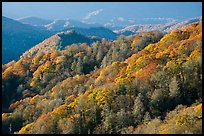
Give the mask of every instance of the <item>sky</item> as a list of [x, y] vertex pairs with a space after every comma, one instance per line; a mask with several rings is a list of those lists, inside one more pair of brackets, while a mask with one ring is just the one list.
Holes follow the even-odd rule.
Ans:
[[116, 20], [122, 22], [126, 20], [134, 22], [134, 19], [151, 20], [163, 20], [184, 19], [191, 18], [199, 16], [202, 16], [202, 2], [2, 2], [2, 15], [10, 18], [15, 19], [28, 16], [33, 16], [42, 18], [47, 19], [68, 19], [66, 18], [72, 19], [79, 20], [87, 22], [107, 22], [111, 23], [111, 21]]

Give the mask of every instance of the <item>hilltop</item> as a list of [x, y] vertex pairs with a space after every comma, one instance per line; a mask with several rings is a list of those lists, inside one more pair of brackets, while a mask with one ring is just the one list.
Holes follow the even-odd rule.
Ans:
[[65, 47], [70, 45], [73, 44], [81, 43], [85, 43], [89, 45], [93, 43], [93, 42], [100, 41], [100, 39], [96, 37], [91, 37], [85, 36], [73, 30], [69, 30], [64, 32], [59, 32], [56, 34], [52, 36], [33, 47], [29, 50], [24, 53], [23, 54], [21, 57], [27, 57], [34, 56], [40, 52], [47, 51], [49, 51], [53, 49], [57, 49], [61, 50], [65, 48]]

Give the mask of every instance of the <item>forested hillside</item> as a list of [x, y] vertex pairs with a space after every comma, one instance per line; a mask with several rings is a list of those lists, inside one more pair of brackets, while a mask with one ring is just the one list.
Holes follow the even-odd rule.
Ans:
[[22, 54], [21, 58], [24, 57], [32, 57], [39, 53], [40, 52], [45, 51], [49, 51], [53, 49], [62, 50], [69, 46], [69, 45], [74, 44], [84, 43], [89, 45], [93, 43], [93, 42], [100, 41], [101, 39], [97, 37], [93, 36], [91, 37], [85, 36], [73, 30], [68, 30], [68, 31], [56, 33], [56, 34], [46, 39], [33, 47]]
[[[95, 25], [89, 24], [85, 24], [79, 21], [71, 20], [61, 20], [55, 21], [51, 23], [52, 21], [39, 18], [33, 17], [22, 18], [15, 20], [2, 16], [2, 59], [3, 65], [13, 60], [17, 61], [23, 53], [30, 51], [30, 49], [34, 51], [33, 49], [36, 44], [39, 44], [45, 40], [45, 41], [49, 41], [50, 38], [51, 40], [48, 46], [52, 46], [53, 43], [56, 43], [57, 49], [75, 43], [86, 43], [89, 45], [94, 42], [103, 38], [110, 40], [115, 40], [118, 35], [112, 31], [106, 28]], [[40, 48], [44, 48], [40, 44]], [[50, 24], [46, 23], [50, 22]]]
[[30, 51], [16, 62], [14, 61], [2, 66], [2, 103], [3, 108], [2, 121], [2, 132], [7, 133], [28, 134], [32, 133], [43, 134], [105, 134], [127, 134], [147, 133], [168, 134], [202, 133], [202, 22], [199, 22], [191, 24], [185, 28], [173, 31], [167, 34], [157, 31], [149, 32], [145, 32], [135, 36], [120, 36], [117, 40], [109, 41], [105, 39], [92, 43], [76, 43], [66, 47], [66, 43], [60, 51], [55, 48], [38, 48], [37, 52], [34, 56]]

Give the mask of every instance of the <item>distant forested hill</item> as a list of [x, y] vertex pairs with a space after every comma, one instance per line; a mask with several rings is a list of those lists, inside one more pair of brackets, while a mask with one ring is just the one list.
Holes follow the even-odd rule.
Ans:
[[48, 31], [39, 29], [35, 27], [29, 25], [23, 24], [17, 21], [10, 19], [6, 17], [2, 16], [2, 62], [3, 64], [8, 62], [12, 60], [18, 60], [21, 54], [32, 47], [36, 44], [42, 41], [53, 34], [53, 33]]

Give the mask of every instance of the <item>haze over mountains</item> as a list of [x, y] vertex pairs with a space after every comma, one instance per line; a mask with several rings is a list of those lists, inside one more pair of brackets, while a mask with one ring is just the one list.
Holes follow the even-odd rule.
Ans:
[[31, 17], [23, 17], [16, 19], [18, 21], [24, 24], [29, 24], [35, 26], [41, 26], [46, 25], [52, 22], [52, 20], [40, 19], [42, 18], [35, 17], [29, 16]]
[[[158, 30], [160, 31], [167, 32], [171, 31], [175, 29], [184, 27], [191, 23], [201, 21], [202, 17], [191, 18], [181, 22], [174, 21], [172, 22], [157, 24], [153, 24], [149, 21], [150, 24], [136, 24], [128, 26], [123, 24], [118, 26], [114, 25], [115, 26], [110, 26], [106, 24], [95, 24], [97, 23], [90, 24], [83, 22], [75, 20], [68, 19], [62, 20], [52, 20], [44, 19], [36, 17], [25, 17], [19, 18], [15, 20], [7, 18], [2, 16], [3, 32], [2, 34], [3, 38], [3, 48], [2, 52], [3, 56], [3, 61], [2, 59], [3, 64], [8, 62], [12, 60], [15, 60], [20, 57], [20, 55], [37, 44], [41, 42], [47, 38], [59, 32], [67, 31], [68, 30], [72, 30], [85, 36], [90, 36], [88, 37], [96, 36], [99, 38], [105, 38], [108, 40], [114, 40], [120, 35], [127, 35], [125, 36], [131, 35], [138, 34], [143, 31], [154, 31]], [[70, 41], [71, 44], [75, 42]], [[82, 41], [87, 41], [86, 39]]]
[[[119, 22], [116, 18], [115, 21], [113, 18], [112, 23], [99, 24], [97, 23], [88, 23], [75, 20], [68, 19], [62, 20], [48, 20], [35, 17], [26, 17], [18, 19], [17, 20], [22, 23], [41, 27], [47, 30], [56, 31], [58, 32], [70, 29], [74, 29], [79, 32], [83, 34], [87, 33], [87, 31], [89, 31], [88, 33], [90, 36], [94, 36], [94, 35], [90, 29], [90, 28], [97, 27], [102, 29], [109, 28], [105, 30], [109, 29], [118, 34], [130, 35], [131, 34], [137, 34], [141, 32], [142, 31], [147, 31], [145, 32], [151, 31], [155, 31], [155, 30], [168, 32], [174, 29], [181, 28], [186, 26], [191, 23], [200, 21], [202, 20], [202, 16], [199, 17], [191, 18], [184, 20], [183, 21], [171, 18], [167, 19], [162, 18], [158, 19], [157, 18], [147, 19], [143, 19], [144, 22], [139, 23], [133, 20], [135, 20], [136, 19], [129, 20], [125, 20], [122, 18], [118, 19], [120, 20]], [[102, 36], [99, 34], [101, 38], [114, 39], [116, 38], [116, 34], [112, 33], [112, 36], [106, 36], [104, 35]], [[96, 33], [95, 36], [98, 36]], [[94, 31], [97, 32], [97, 31], [98, 30]]]
[[[162, 31], [169, 28], [169, 27], [174, 26], [179, 23], [181, 25], [185, 26], [189, 24], [194, 22], [201, 21], [202, 19], [201, 15], [200, 17], [190, 18], [184, 20], [180, 20], [171, 18], [160, 18], [140, 19], [136, 19], [126, 20], [123, 18], [112, 19], [110, 23], [90, 23], [82, 21], [74, 20], [70, 19], [58, 20], [49, 20], [36, 17], [25, 17], [17, 19], [18, 21], [25, 24], [29, 24], [35, 26], [39, 26], [43, 27], [48, 30], [57, 31], [62, 31], [71, 28], [79, 27], [80, 28], [100, 27], [105, 27], [112, 30], [117, 32], [118, 31], [129, 28], [134, 27], [134, 29], [140, 30], [144, 29], [144, 31], [150, 31], [155, 30], [157, 29]], [[135, 33], [137, 33], [137, 31], [135, 30], [129, 30]]]
[[43, 40], [54, 34], [55, 33], [46, 30], [42, 30], [36, 27], [30, 25], [24, 24], [21, 23], [12, 19], [2, 16], [2, 62], [3, 64], [8, 62], [12, 60], [16, 60], [21, 54]]
[[[85, 36], [90, 36], [88, 37], [96, 36], [99, 38], [105, 38], [108, 40], [114, 40], [120, 35], [127, 35], [125, 36], [131, 35], [138, 34], [143, 31], [147, 32], [150, 31], [154, 31], [158, 30], [161, 31], [168, 32], [175, 29], [184, 27], [191, 23], [201, 21], [202, 17], [191, 18], [181, 22], [174, 21], [169, 23], [157, 24], [136, 24], [128, 26], [121, 27], [122, 26], [115, 26], [110, 28], [107, 24], [88, 24], [84, 22], [69, 19], [61, 20], [52, 20], [44, 19], [36, 17], [25, 17], [14, 20], [2, 16], [3, 31], [2, 35], [3, 43], [3, 48], [2, 52], [3, 58], [2, 63], [6, 63], [12, 60], [16, 60], [18, 58], [27, 50], [51, 36], [59, 32], [67, 31], [68, 30], [72, 30]], [[87, 41], [86, 39], [82, 41]], [[71, 41], [70, 43], [75, 43]]]
[[192, 18], [179, 22], [178, 21], [174, 21], [162, 24], [137, 24], [128, 26], [123, 28], [124, 29], [114, 30], [115, 33], [122, 34], [129, 31], [130, 32], [139, 34], [142, 30], [144, 32], [145, 30], [145, 32], [158, 30], [159, 31], [169, 32], [176, 29], [185, 27], [190, 24], [194, 22], [198, 22], [202, 21], [202, 17], [195, 17], [197, 18]]
[[[3, 42], [2, 47], [2, 51], [3, 57], [2, 62], [3, 64], [8, 62], [12, 60], [16, 60], [27, 50], [31, 48], [37, 44], [41, 42], [47, 38], [59, 32], [69, 30], [73, 30], [77, 31], [77, 33], [83, 34], [84, 40], [79, 40], [79, 41], [68, 38], [70, 40], [68, 44], [76, 43], [84, 41], [85, 43], [90, 44], [91, 39], [87, 40], [86, 36], [90, 37], [95, 36], [99, 38], [116, 39], [118, 35], [110, 30], [106, 28], [102, 27], [89, 27], [93, 25], [91, 25], [85, 24], [81, 22], [77, 21], [71, 21], [77, 28], [72, 25], [68, 27], [64, 27], [64, 23], [62, 22], [67, 23], [63, 21], [54, 21], [54, 23], [47, 24], [48, 22], [49, 21], [33, 17], [25, 18], [24, 17], [23, 21], [20, 19], [23, 23], [22, 23], [17, 20], [10, 19], [6, 17], [2, 16], [2, 24], [3, 28], [2, 35]], [[74, 29], [70, 29], [73, 28], [74, 27]]]
[[101, 25], [97, 24], [89, 24], [81, 22], [82, 21], [67, 19], [61, 20], [57, 19], [53, 20], [49, 20], [36, 17], [32, 17], [33, 16], [29, 17], [26, 17], [15, 19], [22, 23], [27, 24], [33, 25], [36, 26], [41, 26], [46, 28], [44, 29], [55, 31], [62, 31], [68, 28], [78, 27], [83, 28], [95, 27], [99, 27]]

